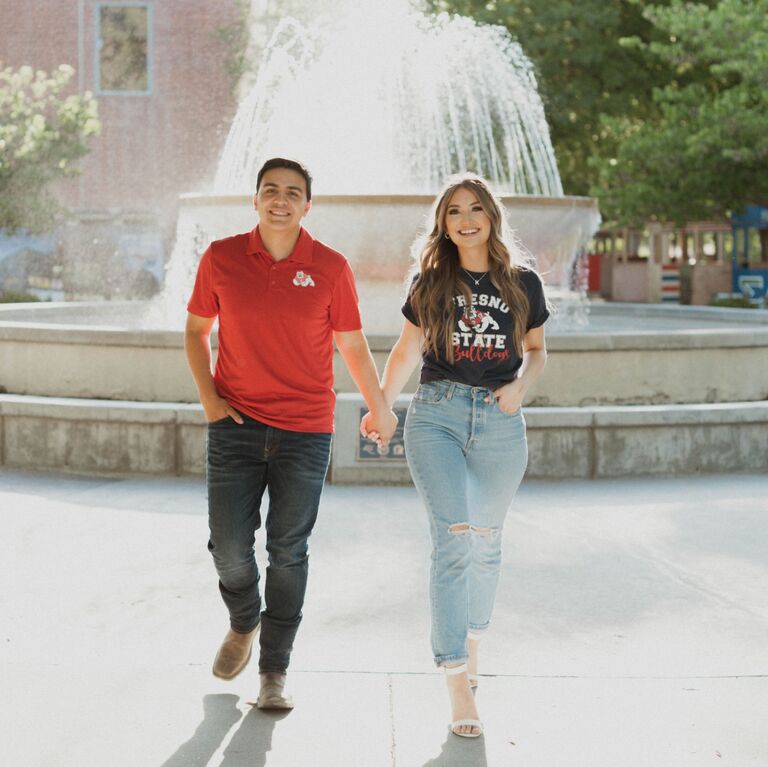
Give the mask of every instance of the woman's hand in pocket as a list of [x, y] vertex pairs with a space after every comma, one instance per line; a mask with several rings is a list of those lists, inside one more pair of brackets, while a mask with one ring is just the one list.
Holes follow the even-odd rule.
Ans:
[[521, 407], [526, 391], [525, 387], [517, 379], [495, 390], [493, 395], [496, 400], [501, 411], [506, 414], [510, 415], [516, 413]]

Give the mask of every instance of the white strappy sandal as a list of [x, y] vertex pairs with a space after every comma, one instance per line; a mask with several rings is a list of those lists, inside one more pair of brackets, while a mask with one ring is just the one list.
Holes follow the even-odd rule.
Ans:
[[[477, 719], [459, 719], [451, 722], [450, 726], [452, 733], [460, 737], [473, 738], [479, 737], [483, 732], [483, 726], [481, 721]], [[458, 675], [467, 671], [467, 664], [465, 663], [456, 666], [450, 667], [443, 666], [445, 674], [449, 676]], [[465, 733], [456, 731], [458, 727], [468, 726], [478, 730], [477, 732], [469, 732]]]

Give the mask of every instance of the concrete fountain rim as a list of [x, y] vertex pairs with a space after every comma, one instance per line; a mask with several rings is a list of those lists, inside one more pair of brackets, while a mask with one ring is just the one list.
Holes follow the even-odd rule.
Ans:
[[[768, 346], [768, 310], [652, 304], [594, 303], [589, 310], [596, 316], [615, 316], [630, 317], [640, 321], [644, 318], [666, 318], [722, 323], [718, 327], [616, 330], [582, 328], [565, 331], [548, 331], [548, 345], [551, 350], [601, 350], [610, 351], [639, 349], [648, 350]], [[182, 345], [183, 329], [145, 328], [106, 324], [87, 324], [62, 321], [46, 321], [45, 317], [30, 319], [23, 316], [93, 309], [103, 310], [107, 306], [116, 310], [135, 309], [141, 310], [150, 303], [143, 301], [126, 301], [92, 302], [54, 302], [0, 305], [0, 341], [33, 342], [175, 348]], [[371, 347], [380, 351], [389, 348], [396, 338], [395, 334], [369, 334]]]

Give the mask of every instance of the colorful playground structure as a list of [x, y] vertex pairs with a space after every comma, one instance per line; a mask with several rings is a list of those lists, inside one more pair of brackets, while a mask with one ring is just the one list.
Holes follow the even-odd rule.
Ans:
[[595, 235], [593, 247], [588, 256], [588, 289], [591, 295], [614, 301], [641, 303], [678, 303], [707, 306], [716, 298], [745, 298], [755, 305], [764, 306], [768, 286], [768, 207], [750, 206], [740, 214], [732, 215], [730, 221], [700, 221], [687, 223], [683, 226], [651, 222], [644, 229], [624, 228], [602, 230]]
[[[759, 206], [748, 206], [742, 215], [733, 215], [731, 218], [733, 229], [732, 289], [734, 294], [741, 294], [752, 301], [765, 301], [768, 283], [768, 208]], [[759, 261], [752, 257], [759, 253]]]

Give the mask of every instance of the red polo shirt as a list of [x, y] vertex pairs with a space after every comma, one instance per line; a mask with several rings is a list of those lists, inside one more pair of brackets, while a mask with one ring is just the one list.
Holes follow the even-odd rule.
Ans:
[[291, 431], [332, 433], [335, 396], [333, 389], [333, 331], [353, 331], [361, 328], [354, 277], [348, 262], [342, 255], [316, 240], [302, 228], [294, 250], [288, 258], [276, 262], [265, 249], [257, 228], [248, 233], [213, 242], [202, 256], [188, 310], [192, 314], [203, 317], [219, 316], [218, 349], [214, 378], [218, 394], [237, 410], [267, 424]]

